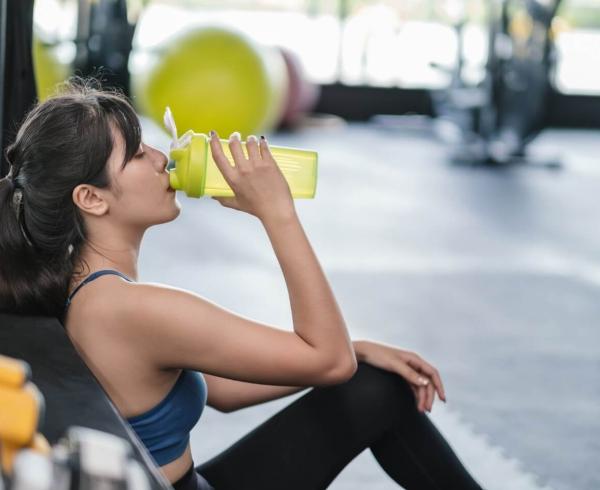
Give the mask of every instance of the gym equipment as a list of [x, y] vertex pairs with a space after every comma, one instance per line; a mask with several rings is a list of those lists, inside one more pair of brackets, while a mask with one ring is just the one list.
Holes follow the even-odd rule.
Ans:
[[131, 457], [131, 445], [122, 438], [96, 430], [76, 426], [68, 429], [66, 436], [44, 454], [28, 449], [20, 450], [15, 457], [14, 470], [8, 481], [8, 490], [150, 490], [150, 483], [141, 465]]
[[108, 433], [82, 427], [71, 427], [57, 445], [51, 448], [45, 438], [37, 432], [44, 418], [44, 399], [37, 387], [31, 382], [31, 368], [27, 362], [0, 355], [0, 448], [2, 481], [8, 479], [10, 490], [68, 490], [72, 488], [84, 490], [100, 489], [113, 490], [151, 490], [144, 470], [132, 456], [131, 445], [126, 440]]
[[54, 44], [44, 42], [39, 36], [34, 33], [33, 38], [33, 62], [36, 86], [37, 93], [39, 100], [44, 100], [50, 96], [55, 90], [56, 86], [67, 79], [72, 74], [72, 67], [68, 64], [63, 63], [56, 54], [58, 46]]
[[[170, 186], [176, 190], [183, 190], [188, 197], [200, 197], [204, 195], [215, 196], [235, 196], [234, 192], [229, 186], [215, 162], [209, 149], [209, 139], [207, 135], [189, 130], [178, 139], [176, 125], [168, 106], [164, 116], [164, 122], [172, 137], [169, 166]], [[314, 198], [316, 191], [318, 156], [316, 151], [269, 145], [270, 150], [289, 185], [293, 198]], [[221, 138], [224, 154], [233, 166], [234, 160], [228, 145], [228, 140]], [[246, 143], [242, 142], [243, 150], [247, 156]]]
[[29, 447], [38, 452], [49, 453], [49, 446], [44, 437], [37, 433], [44, 411], [44, 400], [36, 386], [29, 381], [31, 373], [29, 366], [25, 363], [12, 358], [0, 355], [0, 445], [1, 469], [4, 474], [11, 475], [13, 471], [13, 464], [17, 452], [24, 448]]
[[33, 32], [33, 60], [38, 98], [44, 100], [55, 91], [56, 85], [65, 80], [75, 71], [84, 76], [92, 75], [102, 79], [104, 87], [119, 87], [127, 94], [129, 87], [129, 76], [127, 67], [134, 27], [128, 23], [126, 0], [101, 0], [97, 1], [79, 0], [77, 14], [77, 35], [75, 39], [76, 52], [74, 59], [64, 61], [56, 54], [61, 48], [62, 41], [40, 38], [41, 33]]
[[77, 426], [97, 430], [116, 436], [130, 443], [133, 451], [132, 456], [140, 465], [148, 480], [152, 490], [167, 490], [171, 487], [156, 466], [147, 450], [127, 423], [120, 415], [98, 382], [77, 353], [60, 322], [56, 318], [42, 317], [35, 317], [0, 314], [0, 354], [23, 360], [31, 366], [31, 378], [45, 399], [45, 416], [43, 426], [38, 429], [51, 445], [58, 443], [72, 426]]
[[286, 64], [288, 79], [288, 93], [281, 120], [279, 124], [279, 128], [294, 128], [300, 124], [304, 116], [313, 110], [317, 104], [320, 93], [320, 87], [316, 84], [308, 81], [305, 75], [300, 58], [294, 51], [284, 47], [279, 47], [280, 51]]
[[[440, 136], [453, 145], [452, 160], [457, 163], [475, 163], [502, 164], [522, 162], [531, 162], [525, 152], [526, 145], [542, 130], [545, 107], [550, 87], [549, 77], [554, 64], [554, 45], [551, 30], [551, 23], [562, 0], [488, 0], [487, 5], [489, 18], [488, 53], [483, 80], [477, 86], [470, 86], [464, 81], [463, 32], [465, 18], [455, 26], [458, 40], [457, 58], [455, 66], [450, 70], [451, 80], [449, 87], [440, 91], [432, 91], [431, 96]], [[559, 166], [557, 161], [542, 162], [547, 166], [555, 167]]]
[[252, 133], [266, 132], [273, 128], [280, 119], [287, 93], [287, 73], [281, 53], [277, 49], [258, 45], [246, 35], [229, 28], [212, 26], [200, 26], [185, 31], [165, 42], [159, 52], [136, 52], [130, 64], [132, 82], [131, 89], [138, 109], [161, 126], [164, 108], [169, 105], [177, 116], [180, 127], [206, 133], [213, 129], [226, 136], [238, 130], [243, 138]]
[[122, 89], [125, 94], [129, 94], [130, 79], [128, 69], [129, 58], [135, 26], [129, 23], [127, 15], [127, 0], [78, 0], [78, 18], [76, 44], [76, 54], [74, 62], [75, 71], [83, 76], [94, 75], [102, 79], [102, 84], [104, 88], [115, 87]]

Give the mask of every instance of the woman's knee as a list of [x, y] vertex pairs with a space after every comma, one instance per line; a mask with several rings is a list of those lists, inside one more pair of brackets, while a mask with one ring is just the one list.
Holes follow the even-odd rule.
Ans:
[[385, 402], [402, 401], [414, 401], [414, 395], [407, 381], [401, 376], [398, 373], [383, 369], [364, 362], [360, 362], [355, 382], [357, 391], [361, 393], [367, 398], [374, 400], [380, 399]]
[[342, 403], [350, 410], [358, 415], [367, 416], [371, 419], [375, 417], [387, 418], [394, 413], [396, 418], [398, 413], [416, 409], [416, 401], [413, 393], [407, 381], [398, 374], [387, 370], [382, 369], [364, 362], [359, 362], [357, 370], [351, 379], [334, 387]]

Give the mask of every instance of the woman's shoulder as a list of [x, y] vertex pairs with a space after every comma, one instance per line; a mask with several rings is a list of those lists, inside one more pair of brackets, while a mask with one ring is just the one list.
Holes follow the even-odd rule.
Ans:
[[175, 302], [185, 298], [200, 298], [197, 294], [179, 287], [163, 283], [153, 282], [143, 282], [122, 282], [112, 291], [118, 311], [122, 314], [135, 317], [141, 314], [145, 314], [152, 310], [168, 308]]
[[[166, 284], [147, 282], [129, 282], [116, 275], [106, 275], [85, 285], [76, 295], [66, 317], [65, 326], [69, 336], [86, 360], [91, 360], [107, 372], [111, 371], [111, 364], [135, 374], [135, 378], [155, 376], [157, 372], [165, 372], [164, 368], [156, 369], [147, 343], [156, 342], [157, 328], [150, 319], [148, 312], [158, 309], [168, 310], [170, 301], [164, 296], [177, 289]], [[162, 322], [161, 330], [168, 331]], [[106, 358], [111, 360], [106, 365]]]
[[105, 322], [117, 326], [119, 335], [129, 335], [138, 336], [146, 334], [150, 335], [155, 329], [162, 330], [178, 315], [195, 316], [197, 321], [198, 309], [198, 304], [205, 304], [209, 301], [195, 293], [173, 285], [155, 282], [129, 282], [116, 276], [107, 280], [94, 291], [87, 291], [94, 294], [87, 306], [88, 310], [87, 314], [104, 318]]
[[[131, 281], [115, 274], [107, 274], [97, 277], [80, 288], [72, 298], [70, 308], [77, 308], [80, 304], [87, 313], [97, 314], [101, 312], [106, 314], [113, 313], [126, 313], [134, 310], [138, 307], [153, 301], [160, 301], [164, 290], [171, 289], [168, 285], [157, 283]], [[71, 288], [71, 295], [77, 288]]]
[[[116, 274], [106, 274], [96, 277], [77, 289], [84, 281], [73, 280], [70, 288], [71, 302], [69, 306], [67, 319], [76, 320], [77, 324], [84, 324], [101, 322], [108, 328], [112, 325], [118, 325], [121, 330], [123, 322], [132, 321], [143, 318], [148, 311], [152, 309], [168, 307], [169, 298], [176, 292], [180, 294], [188, 294], [182, 289], [165, 284], [153, 282], [138, 282], [128, 280]], [[91, 274], [85, 277], [91, 278]]]

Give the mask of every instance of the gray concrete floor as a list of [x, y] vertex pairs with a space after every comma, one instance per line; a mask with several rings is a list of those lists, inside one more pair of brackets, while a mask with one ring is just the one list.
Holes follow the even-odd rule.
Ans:
[[[600, 489], [597, 462], [600, 456], [600, 361], [598, 323], [600, 316], [600, 237], [598, 221], [600, 186], [600, 131], [547, 130], [531, 147], [540, 154], [562, 154], [565, 166], [560, 172], [528, 167], [501, 169], [455, 167], [447, 163], [444, 148], [431, 136], [355, 123], [342, 128], [306, 129], [294, 134], [272, 134], [270, 143], [316, 149], [320, 156], [317, 198], [296, 201], [300, 218], [339, 302], [353, 338], [371, 338], [415, 350], [440, 369], [448, 397], [447, 409], [456, 413], [474, 436], [484, 438], [488, 446], [519, 465], [519, 471], [532, 476], [531, 484], [518, 488]], [[142, 250], [140, 278], [190, 289], [238, 313], [283, 328], [293, 328], [285, 282], [265, 232], [254, 217], [225, 208], [212, 199], [191, 199], [178, 195], [184, 211], [176, 221], [149, 230]], [[303, 393], [225, 415], [208, 407], [191, 435], [197, 464], [211, 457]], [[366, 450], [348, 466], [329, 488], [344, 489], [398, 489]], [[486, 488], [516, 488], [499, 466], [483, 471], [488, 453], [469, 459], [468, 466]], [[168, 139], [146, 120], [144, 129], [147, 140], [166, 150]], [[468, 437], [461, 444], [460, 458], [468, 452]]]

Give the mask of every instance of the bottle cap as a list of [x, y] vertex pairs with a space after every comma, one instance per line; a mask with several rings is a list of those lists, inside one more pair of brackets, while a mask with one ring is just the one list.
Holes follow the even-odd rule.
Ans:
[[206, 167], [208, 147], [208, 137], [201, 133], [194, 133], [191, 129], [178, 138], [176, 126], [171, 110], [167, 105], [163, 119], [165, 126], [170, 133], [172, 138], [170, 146], [169, 162], [167, 168], [169, 172], [170, 187], [175, 190], [182, 190], [190, 197], [202, 197], [206, 175]]

